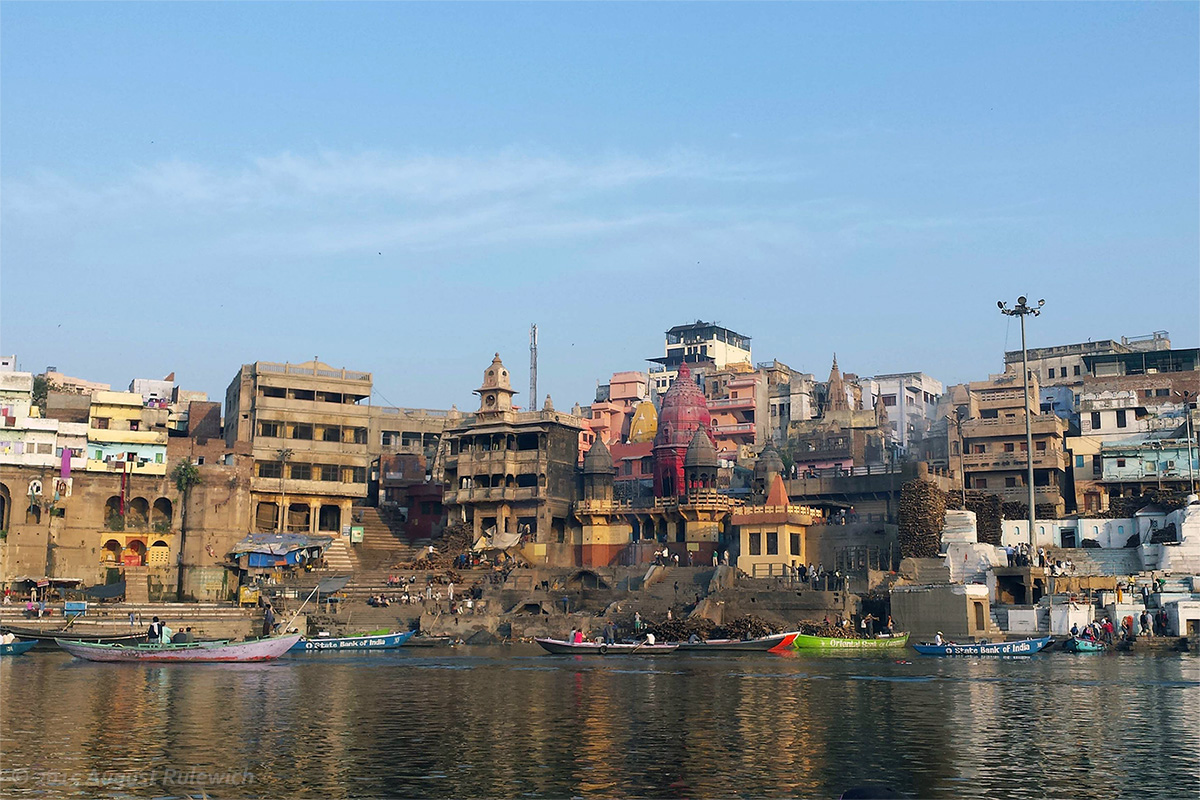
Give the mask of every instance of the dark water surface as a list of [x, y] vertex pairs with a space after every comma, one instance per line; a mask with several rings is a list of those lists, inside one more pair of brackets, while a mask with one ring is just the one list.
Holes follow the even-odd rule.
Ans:
[[885, 657], [673, 656], [656, 658], [551, 656], [526, 646], [367, 654], [314, 654], [254, 665], [107, 665], [77, 661], [60, 652], [37, 652], [0, 661], [0, 797], [178, 797], [206, 793], [211, 797], [836, 797], [850, 785], [881, 782], [918, 798], [1200, 798], [1200, 659], [1190, 656], [1048, 654], [1026, 659], [935, 659], [907, 653]]

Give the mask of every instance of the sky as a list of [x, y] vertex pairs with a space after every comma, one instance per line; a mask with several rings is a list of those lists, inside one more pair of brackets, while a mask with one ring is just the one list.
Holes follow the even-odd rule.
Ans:
[[841, 368], [862, 375], [922, 370], [949, 385], [1003, 370], [1003, 351], [1020, 347], [1019, 324], [995, 308], [1024, 294], [1047, 301], [1042, 316], [1028, 321], [1030, 347], [1170, 331], [1174, 347], [1195, 347], [1200, 339], [1200, 6], [1195, 3], [562, 3], [0, 3], [0, 349], [27, 371], [58, 370], [125, 388], [133, 377], [165, 377], [219, 399], [243, 362], [311, 360], [374, 373], [375, 404], [472, 409], [483, 371], [498, 350], [527, 403], [529, 324], [539, 325], [539, 390], [561, 409], [592, 400], [597, 383], [662, 354], [665, 329], [702, 318], [752, 337], [753, 356], [824, 377], [835, 351]]

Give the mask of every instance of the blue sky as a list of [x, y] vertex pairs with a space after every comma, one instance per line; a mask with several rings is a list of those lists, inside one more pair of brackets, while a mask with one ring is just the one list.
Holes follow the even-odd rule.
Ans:
[[591, 399], [597, 381], [661, 353], [663, 330], [682, 322], [714, 319], [753, 338], [754, 356], [824, 375], [835, 350], [843, 368], [862, 374], [923, 370], [950, 384], [1001, 370], [1003, 350], [1019, 346], [1018, 328], [994, 306], [1024, 293], [1048, 302], [1029, 330], [1031, 346], [1170, 330], [1175, 346], [1197, 346], [1200, 293], [1200, 90], [1197, 3], [882, 4], [4, 3], [0, 9], [0, 348], [33, 372], [46, 366], [118, 385], [175, 371], [180, 384], [219, 397], [241, 363], [319, 358], [375, 374], [378, 403], [473, 408], [472, 390], [497, 349], [525, 390], [529, 323], [540, 327], [539, 388], [561, 408]]

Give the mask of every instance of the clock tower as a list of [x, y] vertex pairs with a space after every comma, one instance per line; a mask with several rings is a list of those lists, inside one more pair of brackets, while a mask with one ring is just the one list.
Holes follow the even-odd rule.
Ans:
[[509, 372], [502, 362], [497, 352], [493, 361], [485, 371], [482, 386], [474, 392], [480, 395], [480, 407], [477, 414], [483, 416], [494, 414], [500, 414], [512, 411], [512, 396], [517, 393], [511, 389]]

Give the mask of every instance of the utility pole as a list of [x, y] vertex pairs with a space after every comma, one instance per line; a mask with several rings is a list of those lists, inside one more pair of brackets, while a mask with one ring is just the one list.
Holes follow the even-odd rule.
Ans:
[[1021, 324], [1021, 336], [1025, 417], [1028, 472], [1027, 476], [1029, 533], [1031, 557], [1037, 553], [1035, 527], [1035, 514], [1036, 514], [1033, 464], [1034, 454], [1031, 429], [1031, 416], [1029, 374], [1026, 340], [1025, 319], [1027, 315], [1038, 316], [1045, 301], [1040, 299], [1036, 307], [1029, 307], [1025, 296], [1019, 296], [1015, 308], [1008, 309], [1004, 301], [998, 301], [997, 305], [1003, 314], [1010, 316], [1018, 316]]
[[530, 410], [537, 410], [538, 395], [537, 392], [537, 324], [531, 324], [530, 333], [530, 389], [529, 398]]

